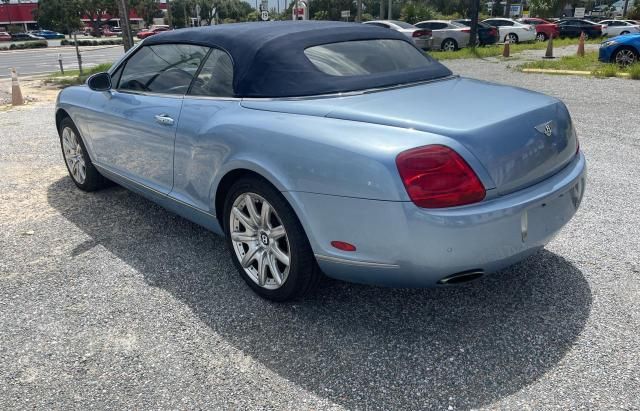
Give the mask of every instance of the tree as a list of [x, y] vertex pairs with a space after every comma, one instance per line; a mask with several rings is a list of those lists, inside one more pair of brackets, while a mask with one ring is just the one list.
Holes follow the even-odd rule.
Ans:
[[130, 4], [131, 8], [135, 10], [137, 15], [142, 18], [147, 26], [153, 25], [153, 20], [154, 18], [162, 16], [162, 12], [160, 11], [159, 4], [157, 0], [130, 0]]
[[81, 16], [81, 8], [78, 0], [40, 0], [38, 8], [34, 11], [34, 18], [40, 27], [68, 34], [82, 27]]
[[80, 15], [88, 17], [96, 35], [100, 35], [99, 27], [103, 17], [106, 14], [113, 15], [117, 15], [117, 8], [115, 0], [76, 0], [80, 10]]

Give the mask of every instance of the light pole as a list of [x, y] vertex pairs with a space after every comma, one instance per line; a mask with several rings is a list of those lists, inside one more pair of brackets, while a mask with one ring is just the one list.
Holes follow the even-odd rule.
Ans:
[[392, 20], [392, 0], [388, 0], [388, 20]]

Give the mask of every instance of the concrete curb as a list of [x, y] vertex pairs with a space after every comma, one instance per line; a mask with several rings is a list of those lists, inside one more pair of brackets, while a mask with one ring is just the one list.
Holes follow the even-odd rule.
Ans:
[[[593, 72], [589, 71], [567, 70], [546, 69], [526, 68], [521, 70], [523, 71], [521, 72], [528, 73], [548, 74], [569, 75], [594, 76]], [[630, 77], [629, 73], [617, 73], [615, 77], [628, 78]]]

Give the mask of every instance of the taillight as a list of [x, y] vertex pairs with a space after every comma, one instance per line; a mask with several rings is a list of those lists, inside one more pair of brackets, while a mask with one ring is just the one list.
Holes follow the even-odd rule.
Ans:
[[399, 173], [410, 198], [417, 206], [425, 208], [439, 208], [457, 206], [478, 202], [485, 198], [486, 192], [484, 187], [475, 173], [464, 159], [452, 149], [441, 145], [430, 145], [408, 150], [399, 154], [396, 159], [396, 163]]
[[432, 34], [432, 31], [430, 30], [417, 30], [412, 33], [412, 37], [417, 37], [428, 36]]
[[461, 32], [468, 33], [470, 33], [471, 30], [469, 29], [462, 29]]

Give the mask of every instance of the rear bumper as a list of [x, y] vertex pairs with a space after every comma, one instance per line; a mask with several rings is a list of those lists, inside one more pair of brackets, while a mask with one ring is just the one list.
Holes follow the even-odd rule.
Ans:
[[[568, 166], [547, 180], [517, 192], [475, 205], [438, 210], [420, 209], [410, 202], [379, 201], [296, 192], [284, 193], [296, 210], [308, 235], [319, 265], [328, 276], [352, 282], [404, 287], [434, 287], [440, 279], [455, 273], [473, 270], [481, 270], [490, 273], [516, 263], [544, 247], [575, 214], [584, 193], [586, 165], [584, 157], [581, 153]], [[336, 240], [345, 241], [357, 246], [356, 252], [344, 252], [331, 247], [330, 242]]]

